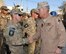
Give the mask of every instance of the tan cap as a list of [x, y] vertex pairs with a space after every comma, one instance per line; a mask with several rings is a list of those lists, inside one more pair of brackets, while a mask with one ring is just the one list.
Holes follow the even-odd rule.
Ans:
[[38, 10], [37, 9], [33, 9], [29, 12], [32, 13], [33, 13], [33, 12], [38, 14]]
[[1, 6], [0, 10], [1, 9], [2, 10], [10, 10], [6, 7], [8, 6]]
[[20, 10], [21, 9], [12, 9], [10, 13], [13, 14], [17, 13], [18, 14], [22, 14]]
[[44, 7], [48, 7], [49, 9], [49, 6], [48, 2], [39, 2], [37, 6], [37, 9], [44, 8]]

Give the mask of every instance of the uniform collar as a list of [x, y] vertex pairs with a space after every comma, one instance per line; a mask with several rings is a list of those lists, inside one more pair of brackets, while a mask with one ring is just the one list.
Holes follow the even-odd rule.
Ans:
[[43, 20], [43, 22], [47, 22], [51, 17], [50, 13], [49, 16], [46, 18], [41, 20]]

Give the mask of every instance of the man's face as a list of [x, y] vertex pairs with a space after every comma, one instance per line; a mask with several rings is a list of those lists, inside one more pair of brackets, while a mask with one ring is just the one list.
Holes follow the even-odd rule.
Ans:
[[34, 13], [34, 18], [38, 18], [38, 14], [36, 13]]
[[17, 13], [13, 13], [15, 14], [12, 14], [13, 19], [19, 21], [17, 22], [21, 21], [21, 15], [20, 17]]
[[4, 14], [8, 14], [8, 10], [3, 10]]
[[48, 12], [48, 8], [41, 8], [37, 10], [39, 11], [39, 15], [42, 19]]
[[32, 12], [33, 19], [34, 18], [38, 18], [38, 14], [36, 12]]

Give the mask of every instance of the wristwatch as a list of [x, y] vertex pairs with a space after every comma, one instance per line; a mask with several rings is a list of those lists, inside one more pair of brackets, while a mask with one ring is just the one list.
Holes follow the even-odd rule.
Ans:
[[62, 49], [64, 47], [58, 46], [59, 49]]

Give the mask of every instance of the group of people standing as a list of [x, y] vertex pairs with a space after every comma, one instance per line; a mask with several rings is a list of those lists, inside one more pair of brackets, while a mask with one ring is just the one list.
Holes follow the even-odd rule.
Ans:
[[[9, 10], [6, 6], [2, 6], [0, 9], [1, 10], [0, 17], [0, 27], [2, 34], [1, 32], [1, 36], [4, 37], [0, 39], [0, 48], [0, 54], [7, 54], [7, 53], [10, 54], [61, 54], [62, 50], [65, 46], [65, 41], [66, 35], [64, 26], [62, 22], [62, 21], [59, 16], [52, 16], [49, 12], [50, 8], [47, 2], [39, 2], [37, 6], [37, 9], [32, 9], [30, 12], [31, 16], [27, 15], [29, 14], [23, 13], [18, 9], [15, 9], [11, 10], [8, 14], [8, 10]], [[4, 42], [6, 45], [5, 47], [2, 47], [1, 46], [3, 46]], [[3, 50], [4, 48], [8, 50]], [[1, 53], [4, 52], [5, 52], [5, 53]], [[8, 45], [8, 47], [6, 46]]]

